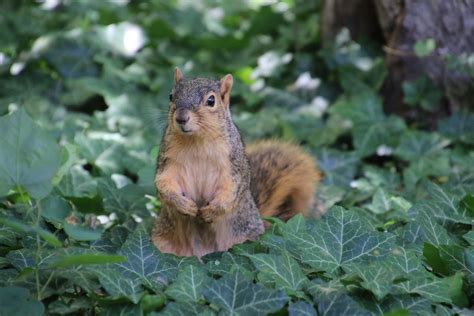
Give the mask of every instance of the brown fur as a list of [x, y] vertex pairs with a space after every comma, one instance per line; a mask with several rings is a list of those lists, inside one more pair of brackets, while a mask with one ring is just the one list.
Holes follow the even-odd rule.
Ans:
[[[232, 86], [232, 76], [228, 75], [218, 81], [201, 78], [190, 80], [184, 79], [180, 71], [176, 70], [175, 79], [169, 111], [168, 124], [162, 141], [155, 180], [162, 206], [160, 214], [156, 222], [152, 237], [154, 244], [163, 252], [186, 256], [194, 255], [200, 257], [211, 252], [227, 250], [235, 244], [256, 238], [265, 230], [255, 200], [259, 203], [263, 216], [277, 216], [285, 220], [297, 213], [306, 214], [313, 202], [315, 185], [320, 178], [312, 158], [295, 145], [274, 141], [266, 141], [248, 147], [249, 159], [247, 156], [239, 133], [232, 120], [229, 105], [229, 97]], [[210, 96], [215, 97], [215, 105], [207, 107], [207, 101]]]
[[299, 213], [307, 215], [314, 203], [314, 197], [316, 186], [320, 179], [320, 174], [313, 158], [302, 150], [302, 148], [294, 144], [275, 140], [265, 140], [249, 145], [246, 150], [249, 159], [252, 172], [251, 191], [262, 216], [271, 216], [286, 220]]

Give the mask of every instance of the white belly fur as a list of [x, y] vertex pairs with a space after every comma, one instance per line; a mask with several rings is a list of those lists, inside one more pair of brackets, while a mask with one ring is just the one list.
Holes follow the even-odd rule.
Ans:
[[228, 152], [225, 146], [221, 146], [211, 143], [203, 144], [187, 146], [173, 153], [172, 158], [177, 182], [186, 196], [194, 201], [198, 207], [204, 206], [215, 198], [216, 193], [219, 188], [221, 181], [229, 180], [230, 174], [230, 167], [228, 157]]

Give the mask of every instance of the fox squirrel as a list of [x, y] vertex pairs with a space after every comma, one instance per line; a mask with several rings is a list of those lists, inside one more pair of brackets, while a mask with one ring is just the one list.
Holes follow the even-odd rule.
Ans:
[[233, 78], [229, 73], [219, 81], [202, 78], [185, 79], [180, 70], [176, 68], [168, 115], [168, 122], [161, 145], [155, 181], [162, 207], [152, 234], [153, 243], [162, 252], [185, 256], [200, 256], [217, 251], [225, 251], [235, 244], [255, 239], [264, 232], [264, 225], [260, 216], [275, 216], [285, 220], [297, 213], [306, 214], [313, 204], [315, 188], [320, 176], [313, 159], [297, 146], [289, 143], [271, 140], [249, 145], [246, 153], [240, 134], [231, 117], [229, 101]]

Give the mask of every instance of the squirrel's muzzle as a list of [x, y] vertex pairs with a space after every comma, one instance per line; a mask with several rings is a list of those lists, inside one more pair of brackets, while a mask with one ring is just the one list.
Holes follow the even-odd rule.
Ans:
[[179, 110], [175, 113], [175, 117], [176, 123], [178, 123], [180, 125], [185, 125], [190, 119], [190, 115], [188, 111], [186, 110]]

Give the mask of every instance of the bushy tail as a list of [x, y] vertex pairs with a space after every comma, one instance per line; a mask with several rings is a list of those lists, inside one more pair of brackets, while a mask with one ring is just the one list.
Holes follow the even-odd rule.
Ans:
[[274, 216], [286, 221], [287, 220], [298, 213], [308, 215], [315, 204], [315, 194], [316, 186], [320, 179], [320, 174], [312, 157], [303, 151], [301, 147], [287, 142], [272, 140], [266, 140], [249, 145], [246, 150], [249, 158], [252, 173], [251, 188], [252, 194], [260, 210], [261, 216]]

